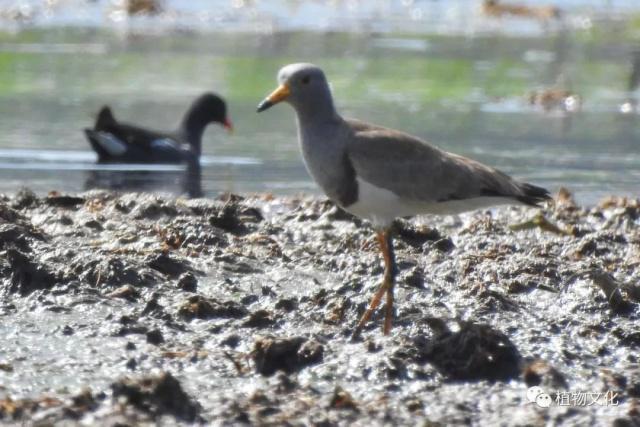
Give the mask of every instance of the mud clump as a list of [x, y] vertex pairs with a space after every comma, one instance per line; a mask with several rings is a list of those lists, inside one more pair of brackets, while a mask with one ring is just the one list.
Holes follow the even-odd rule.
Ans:
[[45, 408], [50, 407], [53, 405], [59, 405], [62, 403], [57, 399], [53, 399], [49, 400], [45, 399], [26, 399], [14, 400], [10, 398], [0, 400], [0, 420], [9, 421], [18, 421], [31, 415]]
[[324, 347], [320, 344], [314, 341], [310, 341], [302, 337], [284, 338], [264, 337], [258, 339], [254, 344], [254, 348], [252, 355], [256, 371], [265, 376], [269, 376], [280, 370], [290, 374], [312, 364], [318, 363], [323, 359]]
[[219, 301], [215, 299], [208, 299], [199, 295], [195, 295], [187, 300], [178, 310], [178, 315], [188, 320], [196, 318], [200, 319], [223, 318], [242, 318], [248, 314], [248, 310], [239, 303], [232, 301]]
[[190, 272], [182, 274], [179, 278], [176, 286], [184, 291], [191, 292], [197, 292], [198, 279]]
[[30, 234], [24, 228], [14, 224], [0, 224], [0, 250], [10, 247], [14, 247], [22, 251], [31, 251], [30, 242]]
[[11, 202], [11, 207], [19, 210], [32, 207], [38, 204], [39, 200], [38, 196], [32, 191], [30, 189], [22, 188], [16, 193]]
[[243, 326], [253, 328], [266, 328], [275, 324], [275, 320], [272, 313], [267, 310], [258, 310], [250, 314], [249, 319], [243, 323]]
[[25, 223], [25, 218], [21, 215], [14, 209], [10, 207], [4, 202], [0, 202], [0, 219], [1, 223]]
[[506, 381], [515, 378], [519, 375], [521, 357], [517, 349], [506, 335], [486, 325], [467, 322], [458, 322], [459, 330], [453, 332], [441, 322], [434, 338], [425, 341], [423, 337], [416, 338], [416, 346], [419, 350], [418, 360], [427, 361], [432, 364], [449, 379], [454, 380], [477, 381], [481, 380], [498, 381]]
[[194, 271], [186, 260], [179, 260], [165, 253], [153, 256], [151, 256], [147, 261], [147, 265], [153, 269], [158, 271], [163, 274], [172, 277], [177, 277], [184, 273]]
[[545, 388], [559, 390], [566, 390], [568, 386], [567, 380], [563, 374], [553, 366], [547, 362], [542, 360], [535, 360], [527, 365], [523, 371], [523, 379], [529, 387], [536, 386], [544, 386]]
[[28, 419], [33, 415], [44, 411], [46, 415], [39, 417], [40, 425], [48, 425], [64, 419], [78, 420], [88, 413], [95, 411], [106, 396], [102, 393], [95, 395], [89, 389], [85, 389], [78, 394], [73, 396], [69, 399], [63, 400], [58, 398], [47, 396], [43, 396], [38, 398], [13, 400], [12, 398], [0, 399], [0, 421], [13, 421], [18, 423], [22, 420]]
[[3, 202], [0, 202], [0, 250], [13, 247], [25, 252], [31, 251], [32, 244], [36, 241], [45, 241], [44, 235], [33, 227], [29, 220]]
[[217, 212], [209, 217], [209, 223], [213, 226], [236, 235], [240, 235], [247, 234], [250, 230], [249, 223], [257, 223], [263, 220], [262, 215], [259, 210], [251, 208], [243, 208], [234, 203], [227, 203]]
[[44, 200], [47, 205], [55, 207], [70, 208], [75, 208], [80, 205], [85, 203], [85, 198], [81, 197], [74, 196], [68, 195], [63, 195], [54, 193], [47, 196]]
[[107, 294], [107, 296], [114, 298], [121, 298], [132, 302], [136, 300], [140, 297], [140, 292], [131, 285], [125, 285]]
[[152, 219], [150, 220], [158, 219], [163, 216], [173, 217], [178, 214], [178, 210], [172, 203], [156, 197], [141, 200], [139, 204], [134, 207], [131, 211], [131, 215], [136, 219]]
[[123, 379], [111, 385], [114, 400], [121, 401], [155, 417], [166, 414], [172, 415], [177, 419], [188, 422], [195, 422], [202, 421], [199, 415], [201, 408], [199, 404], [191, 399], [182, 388], [179, 382], [169, 373], [165, 372], [157, 376], [152, 376], [135, 379]]
[[15, 249], [10, 249], [4, 252], [9, 265], [7, 273], [10, 275], [9, 286], [5, 289], [9, 293], [16, 293], [22, 296], [27, 295], [37, 290], [47, 289], [51, 288], [60, 282], [60, 277], [49, 269], [50, 267], [36, 263], [27, 255]]
[[98, 287], [108, 287], [113, 288], [126, 286], [135, 287], [148, 286], [159, 281], [158, 275], [136, 262], [124, 258], [107, 254], [104, 256], [89, 260], [82, 256], [76, 258], [71, 264], [71, 270], [75, 272], [79, 278], [88, 284]]
[[636, 285], [619, 283], [609, 274], [599, 270], [594, 270], [588, 274], [595, 285], [601, 289], [607, 301], [612, 312], [621, 315], [628, 315], [634, 312], [640, 300], [640, 286]]
[[419, 247], [423, 245], [427, 242], [436, 242], [441, 240], [442, 238], [441, 234], [436, 229], [423, 226], [417, 226], [406, 220], [398, 220], [394, 222], [394, 231], [399, 239], [414, 247]]

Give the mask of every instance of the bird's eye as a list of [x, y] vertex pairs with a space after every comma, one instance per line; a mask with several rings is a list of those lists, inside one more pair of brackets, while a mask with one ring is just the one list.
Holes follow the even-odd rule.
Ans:
[[310, 82], [310, 77], [311, 76], [307, 75], [305, 76], [301, 79], [301, 82], [306, 85], [307, 84]]

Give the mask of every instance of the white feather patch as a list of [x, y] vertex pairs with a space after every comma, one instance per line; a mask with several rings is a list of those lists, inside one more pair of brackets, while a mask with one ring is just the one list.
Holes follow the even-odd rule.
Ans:
[[102, 131], [99, 131], [94, 133], [97, 143], [108, 153], [112, 156], [120, 156], [124, 154], [127, 150], [127, 144], [122, 141], [111, 133]]
[[157, 139], [152, 141], [150, 145], [152, 149], [169, 150], [174, 150], [178, 148], [178, 147], [175, 141], [169, 138], [163, 138], [161, 139]]
[[426, 202], [402, 198], [391, 191], [378, 187], [358, 177], [358, 198], [357, 202], [344, 209], [355, 215], [369, 220], [376, 226], [384, 227], [389, 225], [395, 218], [434, 214], [441, 215], [455, 214], [498, 205], [511, 204], [520, 204], [515, 200], [503, 197], [479, 197], [462, 200], [455, 200], [443, 202]]

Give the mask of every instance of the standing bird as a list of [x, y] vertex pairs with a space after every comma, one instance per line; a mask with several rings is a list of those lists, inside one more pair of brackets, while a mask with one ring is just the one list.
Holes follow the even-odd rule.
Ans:
[[117, 121], [108, 105], [103, 107], [99, 112], [93, 129], [85, 129], [85, 134], [91, 146], [98, 156], [98, 163], [180, 163], [199, 158], [201, 154], [202, 136], [206, 127], [211, 123], [219, 123], [231, 132], [233, 126], [227, 116], [226, 102], [217, 95], [207, 92], [196, 99], [185, 114], [182, 121], [177, 130], [170, 132], [155, 131], [134, 125]]
[[315, 65], [301, 63], [284, 66], [278, 73], [279, 87], [258, 105], [257, 111], [261, 112], [282, 101], [288, 102], [297, 114], [298, 135], [304, 161], [309, 173], [330, 199], [346, 211], [370, 221], [376, 230], [385, 265], [384, 278], [352, 336], [357, 337], [386, 294], [384, 334], [388, 335], [392, 327], [394, 288], [397, 271], [390, 228], [394, 218], [426, 214], [453, 214], [493, 205], [517, 203], [535, 206], [551, 197], [546, 189], [517, 181], [497, 170], [473, 160], [441, 150], [414, 136], [395, 130], [341, 117], [335, 109], [330, 89], [323, 71]]

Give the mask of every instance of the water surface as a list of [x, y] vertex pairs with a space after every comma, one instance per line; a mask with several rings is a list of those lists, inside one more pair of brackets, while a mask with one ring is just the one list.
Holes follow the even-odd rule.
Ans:
[[[155, 17], [130, 18], [118, 13], [118, 3], [61, 1], [48, 15], [31, 2], [33, 16], [27, 24], [4, 19], [0, 28], [0, 192], [14, 192], [24, 185], [39, 191], [82, 191], [97, 168], [81, 129], [93, 123], [93, 116], [103, 104], [111, 105], [117, 118], [162, 129], [175, 127], [191, 100], [203, 92], [214, 90], [227, 98], [236, 130], [232, 136], [216, 125], [209, 127], [204, 137], [203, 186], [208, 197], [223, 191], [291, 193], [317, 191], [304, 170], [298, 151], [293, 112], [284, 104], [259, 115], [254, 112], [258, 102], [275, 87], [275, 74], [282, 64], [301, 61], [317, 62], [327, 72], [341, 113], [404, 130], [424, 138], [445, 149], [475, 158], [521, 178], [555, 190], [563, 185], [576, 193], [579, 200], [591, 204], [606, 193], [636, 195], [640, 171], [638, 116], [632, 104], [627, 113], [620, 112], [624, 103], [636, 95], [632, 77], [632, 65], [640, 33], [635, 15], [640, 9], [634, 2], [591, 2], [578, 0], [562, 3], [567, 13], [562, 23], [488, 18], [479, 14], [479, 1], [339, 2], [332, 6], [318, 2], [222, 2], [168, 2], [165, 13]], [[581, 97], [581, 109], [570, 114], [553, 107], [549, 112], [528, 102], [530, 91], [555, 87], [569, 90]], [[152, 175], [160, 182], [159, 190], [181, 191], [177, 183], [181, 173], [173, 167], [163, 167]]]

